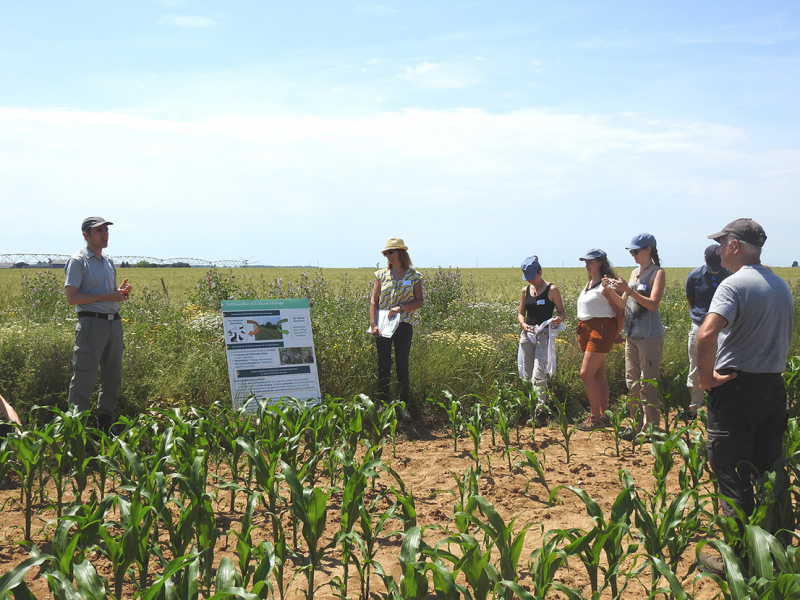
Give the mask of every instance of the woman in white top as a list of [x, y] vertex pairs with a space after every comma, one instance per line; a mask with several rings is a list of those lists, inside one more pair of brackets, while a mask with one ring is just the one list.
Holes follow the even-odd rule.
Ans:
[[605, 356], [611, 349], [622, 328], [622, 312], [613, 301], [612, 296], [616, 296], [616, 292], [603, 284], [603, 279], [616, 277], [605, 252], [599, 249], [592, 249], [579, 259], [585, 263], [589, 281], [580, 294], [577, 302], [578, 336], [581, 349], [584, 353], [580, 374], [590, 404], [591, 414], [576, 427], [583, 432], [608, 427], [610, 423], [604, 413], [609, 407], [609, 388], [606, 375]]

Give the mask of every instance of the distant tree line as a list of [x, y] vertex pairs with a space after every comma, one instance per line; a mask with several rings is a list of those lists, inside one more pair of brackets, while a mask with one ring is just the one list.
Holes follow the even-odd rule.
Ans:
[[132, 264], [126, 261], [119, 264], [120, 268], [191, 268], [190, 264], [182, 261], [163, 264], [152, 263], [146, 260], [142, 260]]

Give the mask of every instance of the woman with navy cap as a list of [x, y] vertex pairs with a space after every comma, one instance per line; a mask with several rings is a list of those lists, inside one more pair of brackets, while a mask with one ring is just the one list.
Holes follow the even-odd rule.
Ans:
[[537, 394], [537, 409], [533, 417], [538, 427], [546, 423], [546, 412], [544, 408], [546, 396], [543, 392], [547, 387], [549, 331], [538, 327], [550, 319], [549, 326], [555, 328], [567, 317], [558, 288], [543, 279], [541, 267], [537, 256], [532, 256], [525, 259], [521, 266], [524, 280], [529, 283], [522, 290], [517, 318], [522, 330], [519, 343], [518, 357], [520, 377], [533, 382], [534, 389]]
[[642, 233], [633, 237], [628, 249], [637, 264], [627, 283], [623, 277], [608, 283], [617, 291], [623, 294], [619, 302], [624, 302], [625, 313], [626, 355], [626, 383], [634, 400], [629, 405], [632, 416], [638, 416], [636, 427], [621, 434], [624, 439], [631, 440], [643, 429], [651, 424], [657, 427], [660, 423], [660, 400], [654, 386], [641, 380], [659, 380], [664, 338], [664, 330], [659, 311], [659, 306], [665, 287], [665, 272], [660, 266], [655, 237], [648, 233]]

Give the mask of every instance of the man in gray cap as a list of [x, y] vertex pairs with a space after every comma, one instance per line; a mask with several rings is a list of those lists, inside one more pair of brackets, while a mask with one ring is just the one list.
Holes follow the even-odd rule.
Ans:
[[688, 338], [689, 371], [687, 385], [691, 390], [691, 400], [688, 417], [695, 418], [704, 396], [704, 391], [700, 388], [697, 373], [696, 350], [697, 332], [710, 307], [711, 301], [719, 284], [730, 275], [729, 271], [721, 267], [721, 259], [717, 252], [719, 245], [715, 243], [708, 246], [704, 251], [705, 264], [692, 270], [687, 277], [685, 284], [685, 294], [690, 307], [691, 326]]
[[82, 223], [82, 234], [88, 244], [69, 259], [65, 269], [65, 294], [70, 305], [75, 305], [78, 317], [73, 361], [74, 371], [69, 390], [69, 401], [83, 411], [90, 409], [90, 397], [100, 370], [100, 386], [98, 416], [98, 426], [108, 433], [114, 420], [115, 410], [121, 387], [122, 371], [123, 336], [119, 307], [120, 303], [127, 300], [131, 289], [126, 278], [118, 288], [116, 282], [116, 271], [113, 261], [102, 253], [108, 244], [108, 226], [114, 224], [100, 217], [87, 217]]
[[[733, 273], [718, 286], [697, 336], [697, 359], [699, 384], [707, 393], [708, 414], [707, 427], [709, 464], [717, 477], [721, 493], [730, 498], [746, 514], [752, 514], [755, 502], [751, 481], [771, 468], [782, 453], [782, 441], [787, 422], [787, 396], [782, 377], [791, 343], [794, 320], [794, 308], [792, 295], [786, 283], [761, 264], [761, 250], [767, 237], [760, 225], [751, 219], [737, 219], [718, 232], [707, 237], [718, 242], [721, 265]], [[722, 558], [700, 553], [700, 560], [706, 570], [724, 575]], [[732, 507], [723, 501], [723, 513], [730, 518], [736, 515]]]

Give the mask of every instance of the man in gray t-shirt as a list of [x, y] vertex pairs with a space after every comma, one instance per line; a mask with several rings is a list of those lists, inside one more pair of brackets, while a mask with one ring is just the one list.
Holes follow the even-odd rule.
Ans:
[[[733, 273], [719, 285], [697, 335], [698, 378], [701, 388], [707, 391], [708, 416], [707, 427], [709, 463], [718, 479], [721, 493], [729, 498], [749, 516], [754, 508], [752, 480], [771, 468], [781, 455], [783, 433], [787, 424], [787, 398], [782, 376], [790, 347], [794, 321], [793, 297], [785, 282], [760, 263], [761, 249], [767, 237], [760, 225], [750, 219], [738, 219], [710, 237], [720, 243], [719, 253], [722, 265]], [[700, 559], [709, 572], [721, 567], [721, 560], [702, 553]], [[726, 516], [735, 516], [734, 508], [723, 502], [723, 511]]]
[[101, 251], [108, 246], [108, 226], [113, 224], [100, 217], [89, 217], [83, 221], [82, 230], [87, 245], [69, 259], [65, 269], [65, 294], [70, 305], [75, 305], [78, 319], [73, 361], [74, 371], [69, 390], [69, 401], [83, 411], [90, 409], [90, 397], [98, 376], [98, 367], [100, 374], [98, 425], [107, 432], [110, 431], [121, 387], [123, 338], [119, 304], [127, 300], [131, 288], [127, 279], [117, 288], [115, 264]]

